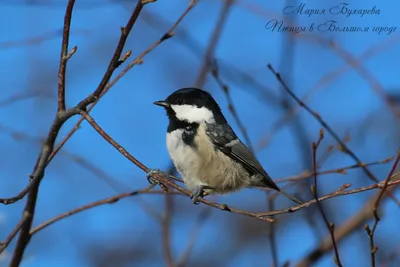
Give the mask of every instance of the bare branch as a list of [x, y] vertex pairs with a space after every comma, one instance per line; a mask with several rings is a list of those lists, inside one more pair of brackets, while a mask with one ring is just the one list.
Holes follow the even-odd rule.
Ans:
[[388, 184], [397, 166], [400, 159], [400, 150], [399, 150], [395, 161], [387, 177], [384, 182], [384, 185], [380, 191], [373, 206], [374, 223], [371, 229], [368, 224], [367, 226], [366, 224], [365, 228], [370, 240], [370, 248], [371, 262], [371, 266], [374, 267], [376, 266], [375, 257], [376, 251], [377, 253], [378, 248], [375, 244], [374, 239], [374, 234], [375, 232], [380, 219], [378, 212], [379, 205], [381, 201], [388, 186]]
[[65, 90], [66, 68], [68, 59], [74, 54], [77, 48], [76, 45], [68, 55], [68, 49], [70, 32], [70, 28], [73, 10], [74, 5], [76, 0], [69, 0], [67, 6], [64, 19], [64, 25], [62, 42], [60, 59], [60, 63], [58, 77], [58, 112], [65, 111], [66, 107], [65, 98]]
[[318, 195], [317, 174], [317, 169], [316, 156], [317, 150], [324, 136], [323, 128], [322, 130], [321, 128], [319, 139], [317, 143], [313, 143], [312, 148], [313, 154], [313, 169], [314, 185], [312, 186], [312, 190], [311, 190], [313, 194], [317, 204], [317, 206], [321, 214], [330, 234], [332, 243], [334, 250], [335, 255], [334, 260], [335, 264], [340, 267], [342, 267], [342, 264], [340, 258], [338, 249], [335, 238], [334, 227], [334, 223], [329, 221], [325, 212], [319, 200], [318, 199]]

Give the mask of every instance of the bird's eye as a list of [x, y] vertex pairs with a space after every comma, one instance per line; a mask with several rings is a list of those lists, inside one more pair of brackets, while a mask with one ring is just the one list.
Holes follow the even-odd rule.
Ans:
[[182, 105], [184, 102], [182, 98], [178, 98], [177, 100], [177, 104]]

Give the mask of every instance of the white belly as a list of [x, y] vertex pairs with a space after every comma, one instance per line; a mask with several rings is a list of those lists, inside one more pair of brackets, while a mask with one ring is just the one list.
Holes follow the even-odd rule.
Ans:
[[167, 147], [170, 157], [178, 171], [180, 173], [185, 184], [189, 190], [193, 190], [197, 187], [204, 184], [200, 181], [199, 172], [199, 161], [198, 154], [194, 151], [192, 147], [184, 143], [182, 138], [182, 134], [185, 130], [179, 129], [167, 134], [166, 141]]

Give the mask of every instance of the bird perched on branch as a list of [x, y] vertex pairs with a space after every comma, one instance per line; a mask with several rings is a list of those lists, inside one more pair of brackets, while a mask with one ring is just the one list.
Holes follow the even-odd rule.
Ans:
[[192, 192], [191, 197], [193, 203], [198, 204], [198, 199], [207, 194], [224, 194], [248, 187], [266, 187], [271, 188], [281, 193], [295, 202], [301, 204], [302, 202], [280, 189], [271, 178], [248, 148], [244, 145], [234, 132], [223, 115], [218, 104], [208, 92], [195, 88], [183, 88], [169, 95], [166, 100], [153, 102], [154, 104], [165, 108], [169, 121], [166, 139], [167, 148], [174, 165], [180, 174], [186, 186]]

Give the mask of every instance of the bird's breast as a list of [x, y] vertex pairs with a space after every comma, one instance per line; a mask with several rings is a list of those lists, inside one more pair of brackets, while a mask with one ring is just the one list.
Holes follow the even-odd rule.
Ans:
[[[205, 126], [200, 125], [196, 132], [193, 134], [183, 129], [178, 129], [167, 134], [167, 147], [170, 156], [175, 166], [181, 175], [187, 187], [192, 190], [200, 185], [206, 185], [214, 188], [216, 193], [224, 193], [236, 190], [248, 185], [248, 178], [247, 173], [240, 164], [234, 162], [228, 157], [214, 147], [207, 135], [205, 133]], [[189, 141], [184, 139], [189, 139]]]

